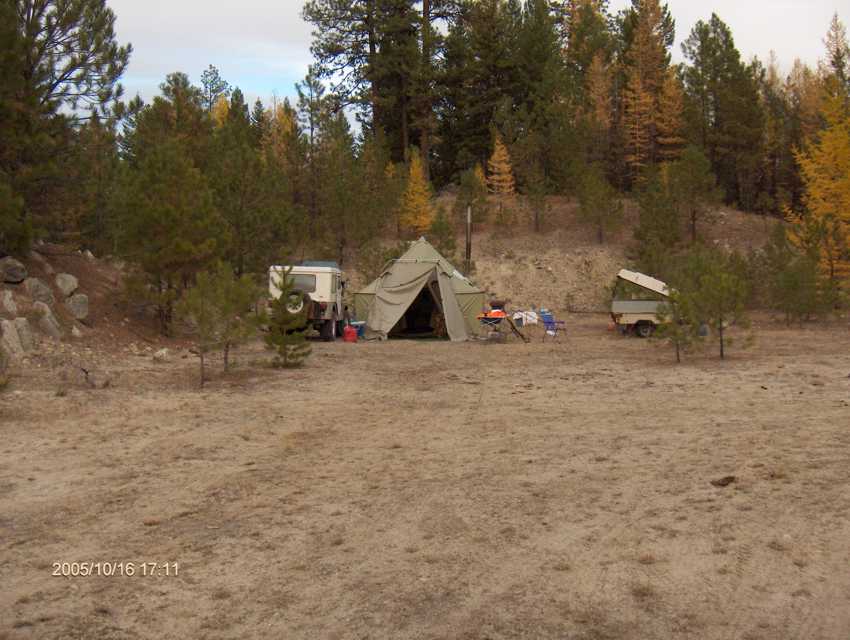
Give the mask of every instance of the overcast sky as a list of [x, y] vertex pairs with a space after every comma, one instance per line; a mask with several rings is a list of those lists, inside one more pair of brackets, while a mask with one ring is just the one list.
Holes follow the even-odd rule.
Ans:
[[[135, 50], [123, 82], [128, 96], [140, 93], [145, 100], [150, 100], [167, 73], [178, 70], [188, 73], [193, 82], [199, 85], [201, 72], [210, 64], [216, 65], [228, 82], [241, 88], [252, 103], [258, 96], [266, 102], [271, 95], [292, 96], [294, 83], [304, 76], [311, 57], [309, 50], [311, 28], [300, 17], [303, 0], [242, 0], [238, 2], [212, 2], [204, 0], [108, 0], [117, 15], [117, 31], [121, 42], [131, 42]], [[680, 44], [697, 20], [708, 18], [713, 10], [730, 26], [737, 45], [746, 60], [755, 55], [766, 61], [771, 49], [775, 50], [782, 68], [787, 70], [797, 56], [812, 65], [824, 56], [823, 40], [833, 13], [838, 11], [845, 25], [850, 19], [850, 0], [715, 0], [708, 2], [689, 0], [668, 0], [676, 25], [677, 43], [673, 52], [675, 60], [681, 60]], [[611, 0], [612, 9], [616, 11], [628, 5], [630, 0]]]

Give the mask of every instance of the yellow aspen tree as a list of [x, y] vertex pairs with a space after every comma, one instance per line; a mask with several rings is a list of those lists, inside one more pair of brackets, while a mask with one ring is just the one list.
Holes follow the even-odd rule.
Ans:
[[658, 156], [661, 161], [673, 161], [680, 157], [685, 141], [683, 135], [683, 118], [684, 104], [683, 89], [679, 80], [672, 69], [668, 69], [662, 89], [656, 121]]
[[803, 202], [805, 210], [792, 229], [790, 236], [794, 244], [817, 254], [822, 272], [833, 286], [838, 287], [850, 277], [850, 117], [844, 107], [842, 96], [835, 96], [827, 100], [825, 110], [827, 126], [813, 143], [795, 154], [798, 163], [805, 188]]
[[229, 102], [226, 96], [220, 95], [214, 104], [210, 112], [211, 118], [215, 128], [221, 128], [227, 120], [229, 112]]
[[402, 198], [401, 219], [402, 227], [411, 231], [418, 235], [423, 234], [430, 228], [436, 214], [428, 182], [425, 177], [422, 161], [419, 153], [411, 153], [409, 167], [407, 184]]
[[652, 97], [645, 88], [638, 74], [631, 73], [624, 94], [624, 118], [626, 145], [625, 161], [628, 166], [632, 180], [639, 183], [642, 179], [644, 170], [650, 162], [650, 158], [653, 121], [653, 101]]

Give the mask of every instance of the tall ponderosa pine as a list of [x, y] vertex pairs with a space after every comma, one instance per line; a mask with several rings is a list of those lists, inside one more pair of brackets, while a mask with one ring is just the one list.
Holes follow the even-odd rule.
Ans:
[[231, 93], [231, 86], [221, 76], [219, 71], [214, 65], [209, 65], [208, 69], [203, 72], [201, 76], [204, 108], [210, 113], [221, 98], [228, 99]]
[[764, 119], [753, 68], [743, 64], [729, 28], [717, 15], [713, 15], [708, 23], [699, 21], [682, 47], [688, 65], [684, 69], [684, 76], [689, 124], [695, 140], [705, 151], [712, 164], [712, 169], [725, 192], [726, 199], [746, 208], [754, 208], [759, 190], [759, 165], [763, 135]]

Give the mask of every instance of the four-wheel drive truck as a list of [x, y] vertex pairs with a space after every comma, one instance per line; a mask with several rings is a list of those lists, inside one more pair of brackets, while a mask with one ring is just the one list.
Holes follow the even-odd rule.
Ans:
[[644, 338], [650, 337], [659, 323], [658, 314], [661, 307], [666, 304], [670, 294], [670, 290], [667, 284], [650, 276], [641, 273], [623, 269], [618, 274], [611, 309], [611, 316], [616, 326], [623, 333], [632, 333]]
[[344, 283], [339, 266], [333, 262], [306, 262], [295, 266], [272, 266], [269, 270], [269, 292], [273, 299], [279, 298], [281, 291], [280, 284], [282, 279], [287, 273], [292, 282], [293, 288], [287, 301], [287, 309], [292, 313], [300, 313], [304, 311], [308, 325], [319, 331], [322, 338], [328, 341], [334, 340], [341, 331], [344, 318], [343, 293]]

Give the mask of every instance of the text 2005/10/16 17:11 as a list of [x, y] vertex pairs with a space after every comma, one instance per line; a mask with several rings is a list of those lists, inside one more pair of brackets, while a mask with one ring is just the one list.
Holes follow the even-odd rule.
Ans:
[[81, 562], [54, 562], [52, 575], [56, 577], [129, 577], [139, 576], [144, 577], [175, 577], [179, 575], [179, 564], [175, 562], [128, 562], [106, 561], [90, 562], [85, 561]]

